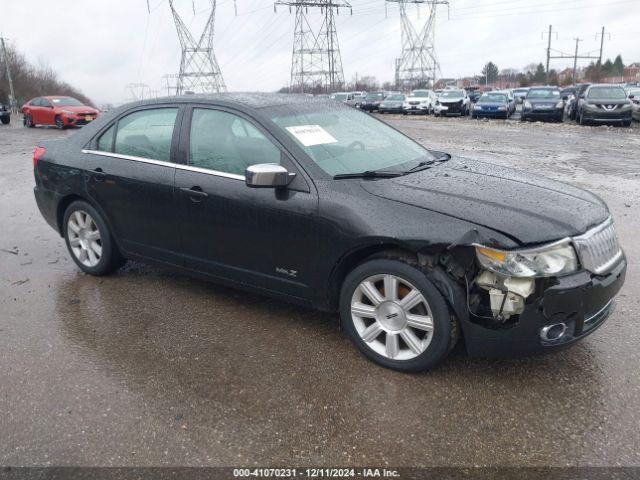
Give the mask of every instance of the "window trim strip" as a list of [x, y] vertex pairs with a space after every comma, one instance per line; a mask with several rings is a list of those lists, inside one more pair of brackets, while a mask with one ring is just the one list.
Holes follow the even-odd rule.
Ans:
[[109, 152], [86, 149], [82, 149], [82, 153], [109, 157], [161, 166], [171, 167], [182, 170], [205, 174], [242, 181], [245, 181], [245, 175], [239, 175], [197, 167], [152, 159]]

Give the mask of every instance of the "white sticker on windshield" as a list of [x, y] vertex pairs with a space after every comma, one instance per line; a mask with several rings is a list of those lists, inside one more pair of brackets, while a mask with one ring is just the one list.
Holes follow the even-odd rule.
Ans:
[[299, 126], [286, 127], [287, 130], [293, 135], [306, 147], [323, 144], [338, 143], [335, 138], [319, 125], [301, 125]]

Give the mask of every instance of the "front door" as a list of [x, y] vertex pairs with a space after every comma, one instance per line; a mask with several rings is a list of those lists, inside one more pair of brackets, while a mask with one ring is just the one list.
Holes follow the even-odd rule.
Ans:
[[182, 258], [179, 252], [179, 237], [176, 222], [176, 206], [174, 194], [174, 183], [175, 167], [173, 161], [174, 153], [172, 147], [176, 121], [179, 111], [178, 107], [153, 107], [133, 112], [119, 119], [100, 136], [92, 150], [85, 151], [87, 176], [86, 187], [89, 195], [104, 210], [113, 231], [125, 252], [182, 266]]
[[[176, 170], [176, 189], [180, 197], [180, 229], [182, 249], [187, 267], [236, 282], [248, 284], [302, 298], [310, 297], [309, 289], [315, 268], [317, 245], [317, 194], [313, 185], [284, 153], [269, 134], [250, 119], [237, 112], [202, 107], [193, 109], [185, 114], [184, 143], [181, 151], [187, 152], [187, 165]], [[262, 163], [280, 163], [297, 176], [288, 189], [252, 188], [245, 185], [244, 174], [246, 167]]]

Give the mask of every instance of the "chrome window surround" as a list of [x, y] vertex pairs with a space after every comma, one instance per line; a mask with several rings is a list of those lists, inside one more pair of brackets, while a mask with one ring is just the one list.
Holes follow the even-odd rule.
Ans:
[[218, 171], [176, 163], [157, 160], [134, 156], [120, 154], [109, 152], [84, 149], [80, 151], [85, 154], [89, 154], [121, 159], [125, 160], [170, 167], [182, 170], [189, 171], [238, 180], [245, 181], [245, 176]]

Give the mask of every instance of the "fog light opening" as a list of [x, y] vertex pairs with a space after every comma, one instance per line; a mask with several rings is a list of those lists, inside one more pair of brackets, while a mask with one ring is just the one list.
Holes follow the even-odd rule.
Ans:
[[567, 330], [567, 326], [564, 322], [559, 323], [543, 327], [540, 332], [540, 336], [542, 340], [547, 341], [556, 341], [562, 338], [565, 334]]

